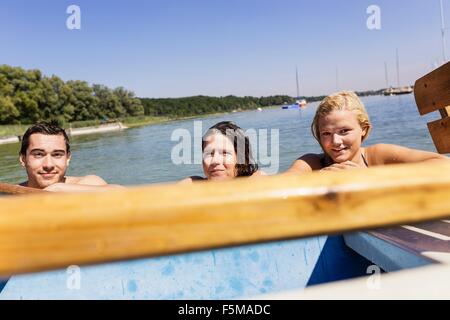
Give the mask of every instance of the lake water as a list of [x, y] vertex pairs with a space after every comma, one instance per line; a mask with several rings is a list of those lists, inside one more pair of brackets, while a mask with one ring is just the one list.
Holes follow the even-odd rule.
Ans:
[[[132, 129], [110, 134], [94, 135], [74, 138], [71, 143], [72, 151], [72, 159], [68, 174], [76, 176], [91, 174], [99, 175], [112, 184], [137, 185], [166, 182], [179, 180], [191, 175], [203, 175], [201, 164], [174, 164], [171, 156], [173, 148], [180, 144], [180, 140], [171, 141], [172, 134], [183, 130], [192, 134], [191, 143], [191, 151], [195, 146], [194, 136], [194, 122], [197, 126], [201, 123], [203, 133], [211, 126], [220, 121], [233, 121], [244, 129], [255, 129], [257, 133], [264, 134], [264, 129], [268, 130], [268, 141], [277, 136], [270, 134], [272, 129], [279, 130], [279, 158], [275, 157], [278, 163], [272, 161], [271, 166], [262, 167], [266, 172], [278, 168], [278, 172], [285, 171], [296, 158], [305, 153], [320, 152], [320, 148], [310, 133], [310, 125], [318, 103], [312, 103], [304, 110], [266, 109], [262, 111], [252, 111], [178, 121]], [[388, 97], [378, 96], [363, 98], [373, 125], [373, 130], [365, 145], [379, 143], [391, 143], [424, 150], [436, 151], [425, 123], [436, 120], [440, 117], [437, 112], [423, 117], [418, 114], [413, 95]], [[0, 182], [15, 183], [26, 180], [25, 172], [18, 162], [19, 144], [0, 145]], [[271, 144], [268, 143], [268, 159], [260, 158], [267, 161], [271, 158]], [[259, 139], [258, 148], [267, 144]]]

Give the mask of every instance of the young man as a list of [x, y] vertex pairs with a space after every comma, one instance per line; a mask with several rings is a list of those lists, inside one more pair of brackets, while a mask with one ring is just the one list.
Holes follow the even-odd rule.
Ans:
[[64, 130], [58, 126], [44, 122], [39, 122], [28, 129], [23, 136], [19, 159], [22, 166], [26, 169], [28, 180], [20, 185], [28, 187], [42, 189], [55, 192], [71, 192], [94, 191], [111, 189], [119, 186], [109, 185], [100, 177], [92, 175], [81, 177], [74, 177], [66, 176], [66, 172], [71, 158], [70, 148], [68, 136]]

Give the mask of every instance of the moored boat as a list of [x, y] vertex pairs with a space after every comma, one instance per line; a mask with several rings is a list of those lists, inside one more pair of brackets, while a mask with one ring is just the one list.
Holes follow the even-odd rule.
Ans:
[[393, 88], [392, 87], [383, 91], [383, 94], [387, 96], [398, 95], [410, 94], [414, 91], [413, 87], [409, 87]]

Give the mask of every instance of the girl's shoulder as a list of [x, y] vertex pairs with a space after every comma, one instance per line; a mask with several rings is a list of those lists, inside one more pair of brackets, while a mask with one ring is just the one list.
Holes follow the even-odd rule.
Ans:
[[365, 154], [369, 166], [383, 165], [385, 161], [384, 160], [386, 157], [395, 152], [396, 147], [395, 145], [385, 144], [379, 143], [381, 144], [376, 144], [369, 146], [363, 148], [364, 150], [363, 154]]
[[317, 154], [309, 153], [311, 154], [306, 154], [300, 157], [296, 160], [288, 171], [288, 172], [292, 173], [299, 172], [308, 172], [322, 169], [325, 165], [326, 160], [324, 154]]

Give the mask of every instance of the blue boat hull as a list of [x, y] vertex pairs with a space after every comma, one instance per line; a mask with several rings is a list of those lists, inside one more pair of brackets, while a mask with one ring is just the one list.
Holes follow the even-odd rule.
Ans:
[[299, 105], [294, 104], [294, 105], [283, 106], [282, 109], [285, 110], [300, 109]]
[[82, 267], [80, 270], [79, 287], [67, 285], [73, 275], [64, 270], [11, 277], [0, 294], [0, 299], [228, 299], [252, 297], [267, 293], [302, 288], [312, 285], [364, 275], [370, 263], [345, 245], [342, 236], [320, 237], [221, 249], [178, 255]]

